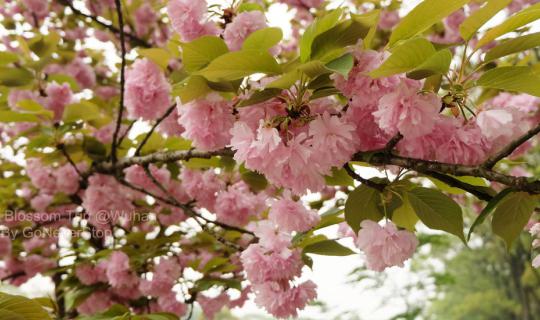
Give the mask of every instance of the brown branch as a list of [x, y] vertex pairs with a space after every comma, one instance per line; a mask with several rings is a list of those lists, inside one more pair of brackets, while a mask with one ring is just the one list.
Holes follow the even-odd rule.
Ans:
[[488, 159], [483, 165], [484, 168], [490, 169], [494, 167], [499, 161], [506, 157], [510, 155], [525, 142], [532, 138], [540, 132], [540, 123], [534, 128], [530, 129], [529, 131], [509, 144], [500, 151]]
[[536, 194], [540, 193], [540, 181], [530, 181], [524, 177], [516, 177], [503, 174], [493, 171], [482, 166], [469, 166], [452, 164], [429, 161], [392, 155], [365, 153], [360, 152], [353, 156], [353, 160], [366, 162], [376, 166], [391, 165], [395, 165], [404, 168], [411, 169], [418, 172], [427, 174], [435, 172], [457, 176], [471, 176], [484, 178], [488, 180], [501, 183], [505, 185], [513, 187], [517, 190]]
[[175, 162], [181, 160], [188, 160], [192, 158], [203, 158], [207, 159], [216, 156], [232, 156], [233, 152], [228, 149], [224, 149], [211, 152], [205, 152], [192, 149], [187, 151], [178, 151], [158, 152], [143, 156], [126, 158], [119, 160], [114, 164], [111, 162], [97, 163], [94, 168], [97, 172], [106, 174], [116, 172], [116, 170], [121, 170], [132, 165], [141, 165], [143, 166], [152, 163], [164, 162], [162, 163]]
[[116, 124], [115, 130], [113, 136], [112, 146], [111, 153], [111, 159], [114, 164], [117, 160], [117, 141], [120, 128], [123, 116], [124, 105], [125, 85], [126, 51], [123, 13], [122, 9], [121, 0], [115, 0], [115, 4], [116, 10], [118, 16], [118, 20], [120, 31], [121, 53], [121, 59], [120, 82], [120, 96], [119, 109]]
[[135, 152], [134, 156], [136, 156], [140, 155], [141, 150], [148, 141], [153, 133], [157, 128], [161, 122], [165, 120], [174, 110], [176, 108], [176, 104], [172, 104], [160, 118], [158, 118], [150, 130], [146, 135], [137, 148]]
[[343, 167], [352, 178], [371, 188], [378, 190], [379, 192], [383, 192], [386, 186], [385, 184], [381, 184], [362, 177], [358, 174], [351, 168], [349, 163], [348, 163], [343, 166]]
[[[85, 13], [74, 7], [71, 0], [60, 0], [59, 2], [65, 6], [69, 7], [74, 14], [90, 19], [97, 24], [114, 33], [121, 36], [121, 28], [117, 28], [111, 23], [107, 21], [100, 19], [100, 17], [94, 16], [90, 14]], [[153, 46], [146, 41], [130, 33], [124, 33], [129, 39], [131, 43], [141, 47], [150, 48]]]
[[454, 177], [437, 172], [429, 171], [422, 172], [422, 173], [432, 177], [452, 187], [458, 188], [463, 190], [475, 196], [479, 199], [485, 201], [490, 201], [493, 197], [488, 193], [479, 189], [479, 187], [466, 183], [455, 178]]
[[387, 153], [391, 153], [391, 152], [398, 143], [403, 139], [403, 135], [399, 132], [391, 138], [387, 143], [384, 148], [384, 151]]

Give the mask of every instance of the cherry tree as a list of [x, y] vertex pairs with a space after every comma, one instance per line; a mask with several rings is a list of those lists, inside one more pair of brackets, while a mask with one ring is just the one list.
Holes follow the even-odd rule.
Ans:
[[[540, 182], [526, 162], [539, 154], [536, 136], [540, 131], [540, 33], [533, 33], [529, 25], [540, 18], [540, 2], [533, 0], [424, 0], [406, 14], [400, 1], [344, 1], [337, 4], [320, 0], [236, 0], [208, 3], [204, 0], [99, 0], [75, 1], [4, 0], [1, 7], [0, 82], [1, 209], [0, 274], [3, 282], [20, 286], [39, 273], [51, 277], [56, 291], [50, 302], [0, 295], [0, 316], [21, 319], [190, 319], [196, 303], [210, 320], [223, 308], [238, 308], [250, 299], [275, 318], [294, 317], [317, 297], [317, 283], [300, 279], [303, 271], [313, 267], [312, 255], [346, 256], [360, 253], [369, 268], [381, 272], [413, 258], [418, 244], [415, 231], [419, 225], [449, 233], [467, 243], [478, 224], [491, 222], [492, 232], [503, 239], [509, 249], [522, 231], [534, 235], [533, 250], [540, 248], [540, 226], [536, 214]], [[289, 34], [269, 25], [265, 14], [271, 6], [286, 6], [294, 16]], [[462, 207], [473, 203], [479, 214], [472, 224], [464, 220]], [[361, 167], [379, 169], [380, 177], [367, 179]], [[357, 248], [345, 247], [339, 239], [352, 238]], [[339, 226], [333, 237], [324, 228]], [[540, 267], [540, 255], [533, 260], [534, 267]]]

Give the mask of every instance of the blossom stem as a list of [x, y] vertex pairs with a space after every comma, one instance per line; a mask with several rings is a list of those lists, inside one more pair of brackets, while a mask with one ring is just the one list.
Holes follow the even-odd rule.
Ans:
[[484, 168], [490, 169], [494, 167], [499, 161], [506, 157], [510, 155], [518, 148], [523, 144], [536, 135], [540, 132], [540, 122], [537, 126], [531, 129], [527, 132], [509, 144], [500, 151], [488, 159], [483, 165]]
[[114, 164], [117, 160], [117, 144], [118, 136], [123, 116], [124, 106], [125, 84], [126, 53], [123, 12], [122, 9], [121, 0], [115, 0], [116, 11], [118, 16], [118, 20], [120, 32], [121, 56], [120, 84], [120, 98], [118, 115], [117, 117], [115, 130], [113, 136], [112, 146], [111, 153], [111, 159]]
[[165, 120], [174, 110], [176, 108], [176, 104], [172, 104], [167, 110], [160, 118], [158, 118], [150, 130], [146, 135], [137, 148], [134, 154], [134, 156], [139, 156], [142, 149], [148, 141], [153, 133], [157, 128], [161, 122]]

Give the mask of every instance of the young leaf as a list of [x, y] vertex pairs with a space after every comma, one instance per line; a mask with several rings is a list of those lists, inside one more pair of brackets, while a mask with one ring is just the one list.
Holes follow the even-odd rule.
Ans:
[[332, 11], [326, 15], [320, 18], [315, 19], [315, 20], [305, 31], [300, 40], [300, 58], [302, 62], [308, 61], [311, 56], [312, 45], [314, 40], [318, 35], [323, 33], [332, 28], [337, 24], [343, 12], [340, 8]]
[[274, 28], [266, 28], [258, 30], [250, 34], [243, 43], [242, 50], [267, 50], [273, 47], [278, 44], [281, 40], [283, 36], [282, 30], [279, 28], [272, 27]]
[[408, 192], [407, 195], [411, 206], [414, 210], [416, 214], [427, 227], [448, 232], [457, 236], [465, 242], [465, 238], [463, 232], [463, 220], [462, 211], [459, 205], [449, 197], [437, 190], [422, 187], [418, 187]]
[[507, 66], [493, 69], [486, 72], [477, 80], [476, 84], [483, 87], [508, 91], [513, 91], [525, 93], [540, 97], [540, 76], [534, 73], [534, 70], [527, 66]]
[[414, 69], [419, 66], [436, 53], [435, 49], [431, 43], [425, 39], [421, 38], [417, 38], [406, 42], [393, 50], [392, 55], [378, 68], [370, 72], [370, 76], [375, 78], [384, 77], [409, 71]]
[[16, 53], [8, 52], [0, 52], [0, 66], [7, 65], [18, 61], [19, 59], [18, 55], [14, 54]]
[[194, 75], [189, 77], [186, 81], [175, 86], [173, 90], [173, 96], [179, 96], [181, 101], [184, 104], [201, 97], [205, 96], [212, 91], [209, 87], [207, 81], [201, 76]]
[[451, 1], [431, 0], [425, 0], [417, 6], [406, 16], [401, 21], [395, 28], [391, 35], [389, 42], [390, 47], [394, 46], [398, 41], [411, 38], [423, 32], [433, 25], [471, 1], [472, 0], [455, 0]]
[[423, 79], [433, 75], [439, 74], [444, 75], [448, 73], [450, 65], [452, 58], [452, 52], [448, 49], [444, 49], [437, 52], [413, 70], [407, 73], [407, 77], [413, 79]]
[[308, 253], [320, 255], [331, 256], [346, 256], [351, 255], [356, 253], [348, 248], [340, 244], [334, 240], [323, 240], [306, 246], [303, 250], [303, 253]]
[[170, 52], [162, 48], [151, 48], [145, 49], [141, 48], [136, 51], [139, 55], [149, 59], [164, 70], [166, 70], [168, 66], [170, 59], [174, 57], [173, 56]]
[[379, 22], [380, 18], [380, 10], [375, 10], [359, 15], [352, 15], [354, 20], [363, 24], [369, 26], [369, 30], [367, 34], [363, 38], [362, 44], [365, 49], [370, 49], [372, 46], [373, 39], [375, 36]]
[[512, 54], [517, 53], [540, 46], [540, 32], [537, 32], [519, 37], [510, 39], [499, 44], [488, 51], [485, 56], [484, 61], [487, 62]]
[[403, 204], [399, 207], [393, 211], [392, 218], [391, 220], [398, 226], [406, 229], [410, 231], [415, 231], [415, 226], [419, 219], [411, 205], [406, 194], [404, 196]]
[[328, 176], [325, 176], [325, 180], [327, 185], [334, 186], [352, 186], [354, 185], [354, 181], [345, 170], [345, 169], [332, 168], [332, 175]]
[[50, 320], [51, 318], [46, 310], [37, 302], [22, 296], [12, 295], [4, 293], [0, 293], [0, 318], [5, 319], [38, 320]]
[[494, 197], [490, 200], [486, 206], [478, 216], [473, 223], [469, 231], [467, 238], [467, 240], [470, 240], [470, 238], [475, 228], [479, 225], [483, 223], [488, 215], [492, 212], [499, 203], [502, 200], [512, 192], [513, 192], [513, 188], [506, 188], [500, 192]]
[[467, 41], [471, 39], [479, 29], [500, 11], [504, 9], [512, 0], [488, 0], [483, 7], [471, 13], [460, 26], [459, 29], [461, 35], [463, 39]]
[[349, 72], [353, 68], [354, 64], [354, 57], [349, 53], [348, 53], [326, 64], [326, 68], [342, 75], [347, 78]]
[[95, 104], [88, 101], [82, 101], [82, 102], [71, 104], [67, 106], [64, 110], [63, 117], [63, 121], [67, 123], [70, 122], [75, 122], [79, 120], [87, 121], [96, 119], [100, 117], [100, 111], [99, 107]]
[[182, 62], [187, 72], [194, 72], [200, 70], [207, 66], [212, 61], [216, 58], [228, 52], [228, 48], [224, 41], [221, 38], [213, 36], [203, 36], [191, 42], [181, 44], [183, 53], [182, 54], [183, 61]]
[[28, 69], [23, 68], [0, 67], [0, 85], [11, 87], [23, 86], [31, 83], [34, 78], [33, 74]]
[[368, 220], [378, 221], [384, 217], [383, 213], [380, 209], [379, 205], [381, 201], [381, 193], [377, 190], [364, 185], [361, 185], [349, 194], [349, 195], [345, 205], [345, 219], [350, 227], [357, 233], [360, 228], [360, 224], [363, 220], [370, 219]]
[[508, 248], [510, 248], [516, 237], [522, 232], [538, 202], [537, 196], [532, 196], [525, 192], [515, 192], [505, 197], [500, 201], [493, 214], [492, 224], [493, 232], [503, 238]]
[[39, 122], [39, 118], [36, 115], [28, 113], [21, 113], [13, 111], [0, 111], [0, 123], [21, 122]]
[[211, 81], [219, 82], [220, 81], [230, 81], [239, 79], [257, 73], [263, 73], [273, 75], [281, 73], [281, 68], [273, 57], [268, 53], [263, 51], [249, 50], [243, 50], [239, 51], [227, 53], [215, 59], [204, 69], [196, 73], [201, 75]]
[[267, 88], [260, 91], [257, 91], [252, 94], [248, 99], [244, 100], [243, 100], [236, 106], [239, 107], [244, 107], [249, 106], [263, 102], [273, 98], [280, 94], [282, 91], [281, 89], [271, 88]]
[[489, 43], [499, 37], [503, 35], [513, 31], [534, 21], [540, 18], [540, 2], [519, 12], [507, 19], [502, 23], [486, 32], [484, 36], [476, 43], [476, 48], [479, 48]]
[[364, 38], [370, 30], [371, 26], [365, 24], [359, 21], [352, 19], [340, 23], [331, 29], [317, 36], [313, 41], [311, 58], [323, 61], [324, 62], [328, 62], [342, 55], [345, 51], [345, 47], [353, 45], [357, 43], [359, 39]]

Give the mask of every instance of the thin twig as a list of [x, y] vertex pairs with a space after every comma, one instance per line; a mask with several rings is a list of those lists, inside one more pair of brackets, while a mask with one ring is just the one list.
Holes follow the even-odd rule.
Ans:
[[510, 143], [500, 151], [488, 159], [483, 165], [484, 168], [490, 169], [494, 167], [499, 161], [506, 157], [510, 155], [525, 142], [532, 138], [540, 132], [540, 123], [536, 127], [531, 129], [526, 133]]
[[134, 156], [136, 156], [140, 155], [141, 150], [148, 141], [153, 133], [162, 121], [163, 121], [173, 112], [176, 107], [176, 104], [172, 104], [160, 118], [158, 118], [150, 130], [146, 135], [137, 148], [134, 154]]
[[123, 116], [124, 105], [125, 85], [126, 51], [123, 13], [122, 9], [121, 0], [115, 0], [116, 11], [118, 16], [118, 20], [120, 31], [121, 53], [121, 59], [120, 82], [120, 96], [119, 109], [116, 124], [115, 130], [113, 136], [112, 146], [111, 153], [111, 159], [114, 164], [117, 160], [117, 141], [120, 128]]
[[79, 176], [80, 176], [84, 181], [86, 176], [81, 172], [69, 154], [65, 148], [65, 146], [63, 145], [58, 145], [57, 147], [62, 153], [68, 162], [74, 169]]
[[[80, 16], [90, 19], [97, 24], [105, 28], [118, 35], [122, 34], [121, 33], [121, 29], [117, 28], [111, 23], [107, 21], [100, 19], [100, 17], [94, 16], [90, 14], [85, 13], [74, 7], [72, 1], [68, 0], [61, 0], [60, 3], [70, 8], [73, 13]], [[131, 43], [141, 47], [150, 48], [153, 46], [146, 41], [130, 33], [124, 33], [129, 38]]]
[[382, 184], [366, 179], [362, 177], [358, 174], [351, 168], [349, 163], [348, 163], [344, 165], [344, 168], [351, 177], [356, 180], [369, 187], [377, 190], [380, 192], [384, 191], [386, 185]]

